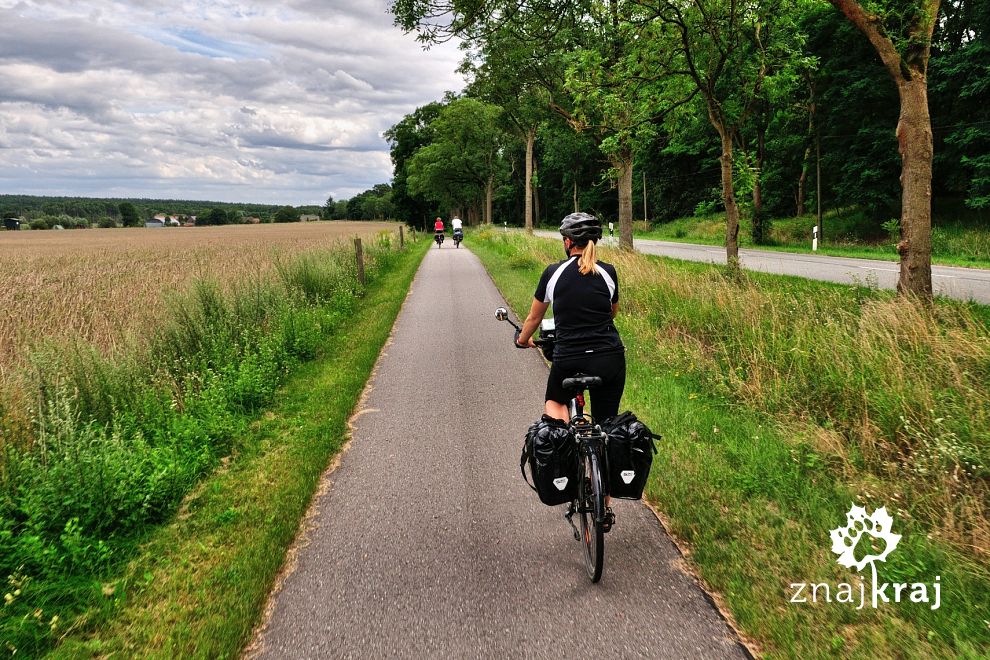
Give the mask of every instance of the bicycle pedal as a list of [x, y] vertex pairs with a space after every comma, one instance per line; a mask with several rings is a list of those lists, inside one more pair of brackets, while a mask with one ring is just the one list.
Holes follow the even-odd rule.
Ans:
[[604, 534], [612, 530], [615, 521], [615, 517], [614, 513], [610, 508], [606, 508], [606, 511], [602, 521], [602, 526]]

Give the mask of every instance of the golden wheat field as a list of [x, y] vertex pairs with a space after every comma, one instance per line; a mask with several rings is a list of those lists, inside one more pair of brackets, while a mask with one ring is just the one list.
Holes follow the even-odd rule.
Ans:
[[329, 246], [358, 236], [371, 237], [384, 230], [398, 232], [396, 223], [354, 222], [301, 223], [162, 229], [151, 228], [0, 232], [0, 266], [3, 272], [0, 289], [0, 379], [38, 342], [72, 337], [86, 340], [105, 352], [111, 352], [122, 343], [152, 327], [165, 311], [169, 295], [183, 291], [196, 278], [205, 277], [228, 283], [269, 271], [275, 259]]

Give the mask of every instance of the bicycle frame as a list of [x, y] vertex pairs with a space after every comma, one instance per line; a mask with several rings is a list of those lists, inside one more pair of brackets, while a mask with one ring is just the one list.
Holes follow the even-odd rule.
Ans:
[[[579, 452], [579, 475], [578, 496], [569, 505], [565, 517], [572, 529], [576, 540], [583, 541], [587, 572], [593, 583], [597, 583], [601, 577], [604, 565], [604, 536], [603, 527], [605, 508], [604, 501], [606, 486], [604, 482], [603, 451], [605, 435], [583, 411], [585, 403], [584, 392], [580, 391], [569, 402], [569, 424]], [[580, 529], [573, 523], [574, 514], [579, 514]]]
[[[600, 378], [577, 375], [563, 380], [563, 386], [575, 393], [568, 403], [569, 420], [568, 424], [578, 448], [579, 461], [578, 494], [569, 504], [565, 517], [572, 529], [576, 540], [583, 541], [587, 571], [592, 582], [598, 582], [602, 574], [604, 562], [604, 534], [606, 511], [605, 501], [607, 486], [604, 481], [604, 445], [606, 438], [600, 427], [594, 424], [593, 419], [584, 413], [585, 399], [584, 390], [602, 382]], [[498, 320], [508, 321], [516, 330], [517, 336], [521, 329], [509, 319], [507, 309], [499, 307], [494, 313]], [[575, 513], [579, 514], [581, 529], [576, 526], [572, 519]], [[535, 339], [534, 344], [540, 345], [540, 341]]]

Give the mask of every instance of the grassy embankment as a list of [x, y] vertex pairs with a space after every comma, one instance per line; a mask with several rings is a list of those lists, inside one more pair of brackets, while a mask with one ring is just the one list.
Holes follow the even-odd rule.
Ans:
[[[831, 212], [823, 217], [824, 240], [820, 241], [818, 253], [823, 255], [878, 259], [895, 261], [899, 259], [895, 246], [898, 241], [885, 232], [877, 235], [873, 223], [860, 213], [850, 212], [841, 213]], [[943, 225], [936, 224], [932, 231], [932, 252], [933, 264], [990, 268], [990, 229], [957, 223], [948, 223]], [[652, 226], [647, 232], [641, 222], [635, 236], [641, 238], [724, 246], [725, 238], [725, 222], [723, 216], [711, 216], [682, 218], [669, 222]], [[772, 219], [768, 245], [755, 245], [751, 238], [749, 218], [742, 218], [739, 239], [741, 247], [803, 253], [811, 253], [811, 239], [814, 216], [805, 216], [798, 218]]]
[[[987, 518], [990, 483], [990, 347], [987, 309], [941, 301], [931, 311], [920, 310], [879, 291], [755, 273], [733, 281], [718, 267], [602, 250], [604, 259], [618, 265], [622, 303], [619, 326], [628, 349], [629, 369], [624, 403], [664, 435], [647, 494], [666, 515], [673, 533], [686, 543], [702, 579], [723, 596], [734, 619], [772, 657], [816, 657], [829, 654], [851, 657], [975, 657], [990, 654], [990, 522]], [[791, 603], [791, 583], [831, 583], [834, 601], [836, 584], [870, 582], [869, 567], [861, 575], [837, 565], [828, 531], [844, 525], [852, 502], [872, 511], [885, 505], [902, 540], [885, 563], [877, 563], [881, 581], [931, 583], [940, 575], [943, 599], [938, 611], [923, 603], [883, 604], [876, 610], [843, 603]], [[558, 243], [493, 232], [471, 244], [517, 313], [528, 310], [534, 284], [545, 263], [559, 259]], [[865, 542], [857, 546], [857, 558], [865, 555]]]
[[6, 428], [0, 488], [0, 534], [3, 538], [2, 568], [9, 575], [0, 627], [3, 651], [31, 657], [52, 650], [59, 656], [100, 655], [233, 657], [247, 641], [323, 469], [346, 437], [346, 421], [361, 392], [428, 243], [422, 240], [401, 252], [386, 237], [366, 249], [367, 286], [357, 284], [351, 248], [306, 254], [278, 265], [277, 272], [222, 294], [216, 285], [201, 281], [174, 309], [145, 351], [112, 362], [82, 350], [36, 355], [39, 408], [35, 438], [18, 439]]

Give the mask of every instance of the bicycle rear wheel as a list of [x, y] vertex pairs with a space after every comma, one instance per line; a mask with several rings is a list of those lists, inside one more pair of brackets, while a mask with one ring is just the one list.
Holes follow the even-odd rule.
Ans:
[[604, 533], [603, 526], [605, 510], [605, 495], [597, 452], [589, 447], [583, 461], [578, 510], [580, 514], [581, 535], [584, 546], [585, 561], [588, 574], [594, 584], [600, 580], [603, 570], [604, 556]]

